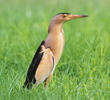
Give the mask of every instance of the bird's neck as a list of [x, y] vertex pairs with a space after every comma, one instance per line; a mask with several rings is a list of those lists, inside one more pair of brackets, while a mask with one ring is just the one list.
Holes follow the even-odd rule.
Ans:
[[45, 45], [46, 47], [51, 49], [54, 55], [56, 64], [57, 64], [61, 56], [64, 46], [64, 35], [63, 28], [63, 24], [55, 24], [51, 23], [49, 27], [48, 33], [49, 31], [47, 39], [45, 41]]
[[52, 21], [49, 26], [48, 30], [48, 34], [52, 34], [50, 33], [54, 34], [58, 34], [56, 33], [60, 34], [58, 33], [63, 31], [63, 23], [57, 24]]

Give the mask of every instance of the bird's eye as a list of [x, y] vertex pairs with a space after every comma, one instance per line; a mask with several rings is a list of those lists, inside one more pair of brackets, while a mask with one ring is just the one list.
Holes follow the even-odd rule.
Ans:
[[65, 13], [63, 17], [65, 18], [67, 15]]

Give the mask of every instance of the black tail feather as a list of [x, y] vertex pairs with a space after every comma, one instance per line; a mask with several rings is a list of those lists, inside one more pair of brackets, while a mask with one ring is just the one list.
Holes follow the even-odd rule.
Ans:
[[23, 86], [23, 88], [31, 89], [32, 87], [32, 83], [30, 83], [26, 81], [25, 82]]
[[31, 86], [36, 83], [35, 77], [32, 81], [33, 82], [29, 82], [29, 81], [26, 77], [26, 80], [23, 86], [23, 88], [27, 88], [26, 87], [29, 89], [33, 87]]

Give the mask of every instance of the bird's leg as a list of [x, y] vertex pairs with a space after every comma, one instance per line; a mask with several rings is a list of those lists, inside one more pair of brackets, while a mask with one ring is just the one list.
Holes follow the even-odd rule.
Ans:
[[48, 84], [47, 80], [48, 80], [47, 78], [44, 82], [44, 87], [47, 88]]
[[44, 82], [44, 87], [47, 88], [48, 87], [48, 83], [52, 78], [53, 74], [51, 72], [49, 76]]

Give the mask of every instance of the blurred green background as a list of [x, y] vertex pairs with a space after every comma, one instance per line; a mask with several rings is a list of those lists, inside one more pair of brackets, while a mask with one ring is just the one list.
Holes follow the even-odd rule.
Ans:
[[[110, 96], [110, 0], [51, 0], [0, 0], [0, 100], [25, 100], [23, 99], [30, 100], [65, 100], [109, 100]], [[74, 14], [88, 14], [88, 18], [72, 20], [72, 21], [65, 23], [64, 27], [65, 41], [65, 46], [63, 54], [55, 70], [52, 81], [49, 84], [48, 88], [44, 90], [43, 84], [36, 88], [30, 89], [32, 90], [23, 89], [22, 86], [25, 80], [27, 70], [35, 53], [37, 48], [42, 40], [45, 40], [48, 30], [48, 26], [51, 20], [56, 14], [62, 12], [68, 12]]]

